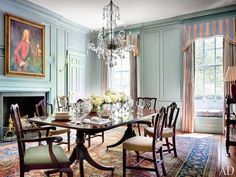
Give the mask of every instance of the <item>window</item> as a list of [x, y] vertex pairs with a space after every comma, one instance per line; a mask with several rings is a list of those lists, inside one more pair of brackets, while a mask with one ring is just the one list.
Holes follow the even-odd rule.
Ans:
[[120, 92], [124, 92], [128, 95], [130, 95], [130, 53], [128, 52], [126, 52], [124, 56], [124, 58], [120, 59], [117, 60], [117, 64], [111, 68], [110, 73], [110, 79], [109, 84], [110, 82], [110, 88], [113, 90]]
[[[224, 93], [223, 72], [223, 37], [219, 36], [207, 38], [201, 38], [195, 41], [195, 109], [197, 114], [203, 113], [203, 114], [207, 112], [207, 116], [220, 116], [222, 113]], [[205, 115], [200, 115], [203, 116]]]

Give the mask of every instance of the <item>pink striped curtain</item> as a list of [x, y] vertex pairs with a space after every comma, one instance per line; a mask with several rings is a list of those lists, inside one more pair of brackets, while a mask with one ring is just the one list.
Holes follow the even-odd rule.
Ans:
[[[193, 24], [188, 24], [184, 25], [183, 32], [183, 90], [183, 98], [182, 121], [182, 130], [186, 132], [194, 132], [194, 64], [193, 43], [196, 38], [207, 37], [218, 35], [223, 35], [224, 39], [224, 58], [223, 56], [224, 74], [226, 71], [228, 66], [236, 65], [235, 59], [236, 51], [235, 45], [236, 45], [236, 17], [227, 18], [215, 21], [211, 21], [203, 23]], [[226, 91], [227, 89], [227, 85], [225, 85]]]
[[135, 51], [136, 52], [132, 53], [130, 63], [130, 95], [134, 102], [135, 104], [138, 95], [139, 89], [138, 91], [139, 85], [139, 79], [138, 75], [139, 71], [139, 64], [140, 46], [139, 47], [140, 38], [139, 33], [136, 33], [135, 38], [133, 37], [130, 38], [133, 45], [135, 45]]
[[102, 93], [104, 93], [108, 90], [109, 86], [109, 79], [108, 76], [109, 78], [108, 73], [108, 65], [104, 63], [106, 62], [103, 60], [102, 61]]

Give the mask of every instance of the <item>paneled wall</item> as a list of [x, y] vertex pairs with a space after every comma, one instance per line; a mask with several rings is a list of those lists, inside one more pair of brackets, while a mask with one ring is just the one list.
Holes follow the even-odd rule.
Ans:
[[[90, 63], [86, 59], [87, 55], [86, 54], [87, 35], [89, 31], [88, 29], [80, 25], [74, 23], [58, 15], [43, 8], [40, 8], [31, 3], [26, 1], [12, 0], [0, 0], [0, 26], [2, 27], [0, 31], [0, 92], [10, 91], [11, 92], [36, 92], [41, 91], [49, 93], [48, 95], [51, 102], [55, 102], [55, 96], [59, 95], [63, 95], [67, 94], [68, 90], [67, 82], [68, 78], [67, 71], [68, 73], [68, 53], [71, 52], [76, 53], [84, 62], [84, 70], [90, 71]], [[6, 76], [4, 74], [4, 47], [5, 49], [4, 40], [4, 13], [9, 12], [14, 15], [19, 16], [26, 19], [37, 22], [45, 25], [45, 48], [46, 72], [45, 78], [22, 77], [18, 77]], [[85, 81], [92, 82], [90, 77], [86, 78], [88, 77], [84, 73], [82, 83], [85, 87], [86, 86]], [[73, 84], [79, 84], [78, 82]], [[84, 86], [84, 91], [86, 89]]]
[[[157, 108], [168, 105], [173, 101], [177, 102], [178, 106], [181, 107], [182, 105], [181, 101], [182, 99], [182, 50], [181, 52], [182, 39], [181, 34], [182, 36], [181, 24], [176, 24], [174, 25], [162, 26], [149, 29], [142, 30], [142, 46], [141, 69], [141, 87], [142, 85], [141, 94], [143, 96], [150, 96], [157, 97]], [[177, 124], [180, 129], [181, 116], [180, 117]]]

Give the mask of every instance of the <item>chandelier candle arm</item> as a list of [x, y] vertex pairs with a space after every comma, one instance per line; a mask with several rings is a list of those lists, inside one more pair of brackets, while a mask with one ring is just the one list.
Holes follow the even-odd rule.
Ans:
[[107, 32], [106, 32], [104, 27], [99, 31], [97, 39], [97, 47], [91, 40], [88, 46], [88, 51], [91, 50], [97, 53], [98, 58], [104, 60], [106, 64], [112, 67], [116, 64], [116, 60], [124, 58], [125, 52], [135, 52], [135, 46], [130, 44], [130, 43], [127, 39], [126, 35], [126, 31], [121, 30], [117, 33], [115, 33], [115, 28], [117, 24], [117, 21], [120, 20], [120, 16], [119, 7], [114, 4], [112, 0], [110, 2], [110, 3], [103, 8], [103, 20], [107, 22], [106, 23]]

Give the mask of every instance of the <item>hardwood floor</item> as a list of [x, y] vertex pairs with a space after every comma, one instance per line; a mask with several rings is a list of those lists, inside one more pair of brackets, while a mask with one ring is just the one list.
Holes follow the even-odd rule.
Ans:
[[212, 136], [217, 139], [218, 139], [218, 162], [217, 166], [218, 176], [221, 177], [235, 177], [236, 175], [236, 146], [230, 146], [230, 156], [226, 153], [225, 138], [225, 136], [224, 135], [216, 134], [212, 134], [194, 133], [184, 133], [179, 131], [178, 130], [177, 135], [187, 135], [191, 136], [196, 137]]
[[[218, 135], [219, 140], [220, 139], [218, 147], [218, 157], [219, 161], [218, 165], [219, 169], [219, 176], [236, 176], [236, 146], [230, 146], [230, 157], [226, 152], [225, 139], [224, 135]], [[217, 136], [216, 134], [215, 136]]]

